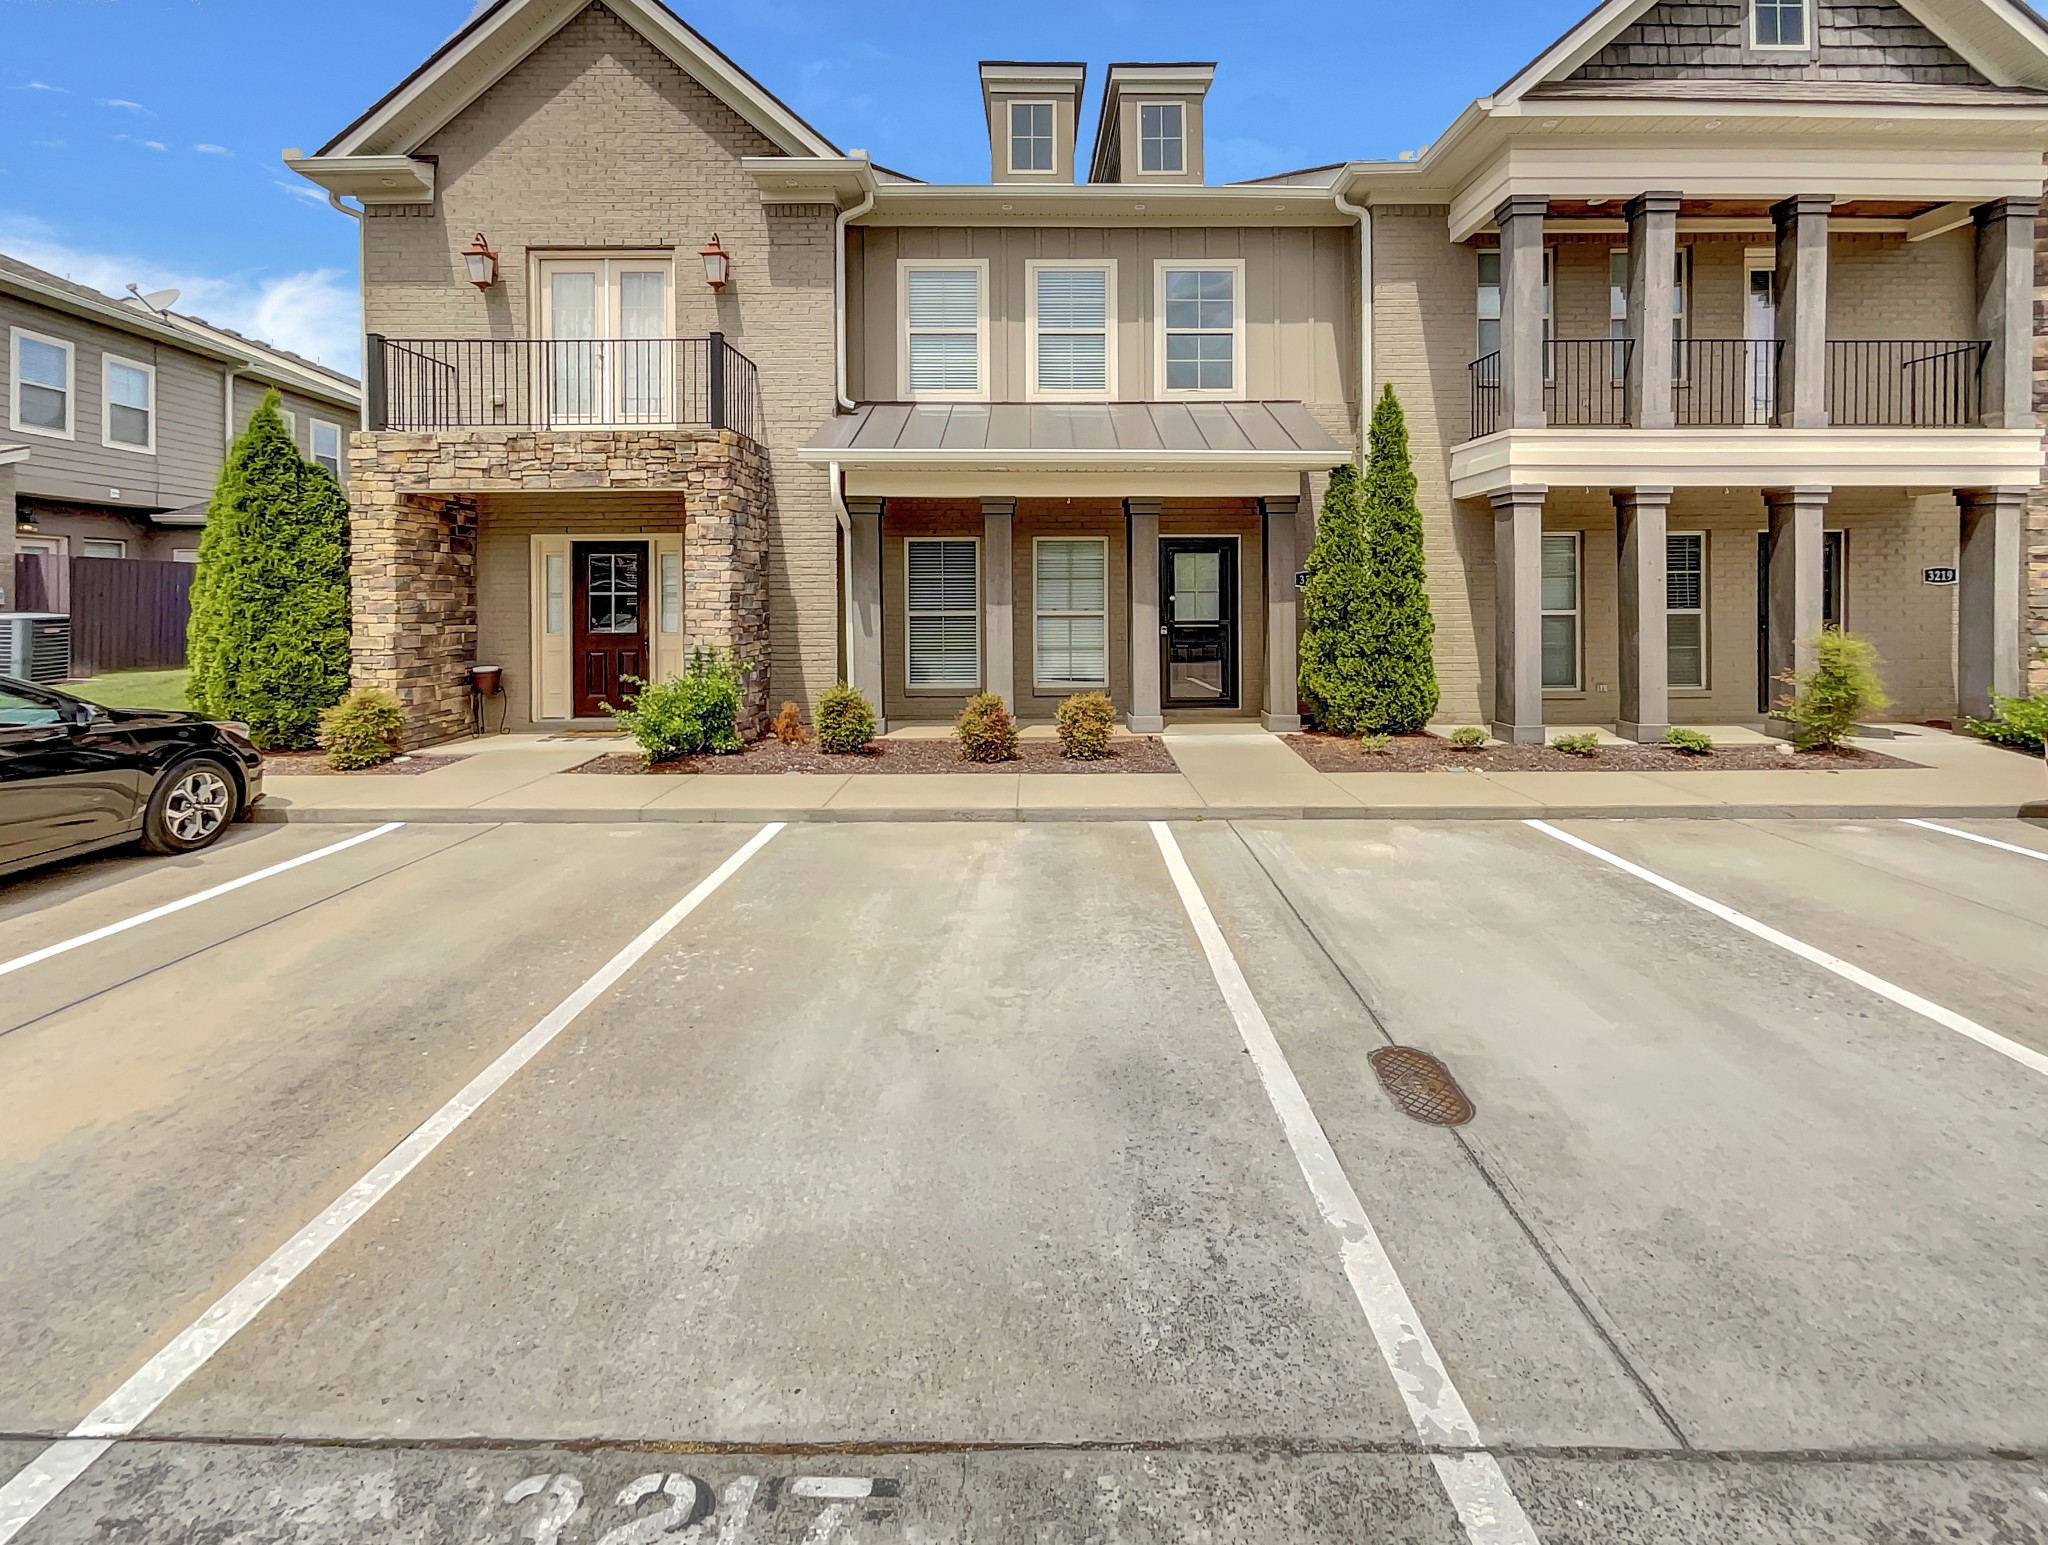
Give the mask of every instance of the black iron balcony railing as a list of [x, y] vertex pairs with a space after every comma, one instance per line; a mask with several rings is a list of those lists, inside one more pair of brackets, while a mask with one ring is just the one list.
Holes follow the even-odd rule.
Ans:
[[367, 340], [365, 385], [370, 429], [421, 430], [488, 428], [608, 429], [626, 427], [730, 429], [758, 440], [760, 409], [755, 365], [717, 333], [695, 338], [574, 340], [498, 339], [400, 339], [371, 334]]
[[1850, 427], [1967, 427], [1977, 423], [1981, 410], [1981, 373], [1989, 345], [1980, 341], [1828, 340], [1827, 349], [1826, 406], [1830, 425]]
[[1783, 343], [1770, 340], [1712, 339], [1686, 339], [1677, 342], [1674, 364], [1673, 407], [1676, 424], [1689, 427], [1762, 426], [1772, 422]]
[[[1544, 399], [1547, 424], [1563, 427], [1624, 427], [1627, 423], [1624, 382], [1633, 347], [1632, 339], [1553, 340], [1544, 344]], [[1473, 438], [1491, 434], [1503, 427], [1502, 355], [1498, 351], [1473, 362], [1468, 368]]]

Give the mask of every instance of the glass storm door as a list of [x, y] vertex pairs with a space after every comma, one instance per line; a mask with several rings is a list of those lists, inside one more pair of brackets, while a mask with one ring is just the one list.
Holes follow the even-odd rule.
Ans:
[[548, 345], [545, 351], [543, 392], [547, 421], [557, 426], [600, 426], [674, 423], [675, 345], [671, 340], [670, 266], [666, 260], [547, 261], [541, 265], [541, 332]]
[[596, 717], [606, 713], [605, 705], [622, 706], [625, 696], [636, 690], [632, 682], [649, 677], [648, 631], [646, 621], [648, 593], [647, 546], [640, 542], [578, 543], [571, 545], [574, 576], [573, 711], [576, 717]]
[[1180, 708], [1235, 708], [1238, 704], [1236, 597], [1236, 543], [1228, 539], [1176, 538], [1161, 540], [1162, 705]]
[[1751, 346], [1745, 350], [1749, 362], [1746, 422], [1752, 425], [1768, 425], [1773, 420], [1776, 380], [1777, 351], [1771, 345], [1777, 336], [1776, 273], [1770, 268], [1753, 268], [1748, 271], [1748, 293], [1746, 305], [1745, 336]]

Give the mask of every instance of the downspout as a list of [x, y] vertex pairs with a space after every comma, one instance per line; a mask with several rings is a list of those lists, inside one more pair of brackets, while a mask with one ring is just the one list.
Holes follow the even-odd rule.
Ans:
[[1341, 175], [1333, 190], [1334, 205], [1339, 212], [1354, 217], [1359, 227], [1360, 273], [1360, 340], [1359, 417], [1357, 429], [1358, 461], [1363, 466], [1368, 453], [1368, 432], [1374, 401], [1375, 371], [1375, 313], [1373, 293], [1373, 224], [1370, 206], [1354, 205], [1342, 193], [1343, 179]]
[[842, 628], [842, 679], [850, 680], [854, 620], [852, 608], [852, 524], [844, 497], [841, 468], [837, 461], [828, 463], [828, 483], [833, 510], [841, 535], [841, 599], [843, 623]]
[[[868, 189], [862, 201], [839, 214], [835, 222], [835, 253], [834, 326], [836, 397], [838, 410], [850, 414], [857, 406], [847, 394], [848, 368], [847, 272], [846, 247], [848, 226], [854, 220], [871, 212], [877, 197], [870, 170]], [[836, 464], [834, 469], [835, 501], [839, 500]], [[842, 522], [847, 519], [842, 505], [840, 511]]]
[[[334, 209], [356, 221], [358, 225], [359, 299], [365, 285], [367, 270], [367, 231], [360, 208], [352, 208], [342, 202], [339, 193], [326, 189], [327, 200]], [[359, 399], [359, 429], [366, 428], [368, 423], [368, 399], [365, 393]]]

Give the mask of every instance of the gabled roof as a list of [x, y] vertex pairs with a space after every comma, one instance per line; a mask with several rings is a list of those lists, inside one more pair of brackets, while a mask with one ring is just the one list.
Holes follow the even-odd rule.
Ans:
[[[316, 157], [410, 154], [591, 4], [591, 0], [493, 0], [407, 77], [317, 152]], [[606, 0], [608, 10], [788, 155], [840, 156], [841, 150], [658, 0]]]
[[[1996, 86], [2048, 89], [2048, 24], [2022, 0], [1899, 0], [1901, 6]], [[1494, 93], [1489, 103], [1495, 107], [1512, 105], [1539, 86], [1563, 81], [1656, 4], [1659, 0], [1604, 0], [1594, 10]]]

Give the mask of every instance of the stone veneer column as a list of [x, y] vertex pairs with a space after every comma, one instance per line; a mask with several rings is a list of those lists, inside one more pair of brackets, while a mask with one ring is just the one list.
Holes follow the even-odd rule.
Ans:
[[[1780, 679], [1787, 675], [1804, 676], [1817, 664], [1817, 640], [1824, 622], [1823, 569], [1824, 516], [1831, 492], [1829, 487], [1807, 486], [1763, 491], [1768, 513], [1767, 542], [1768, 700], [1773, 707], [1792, 690]], [[1767, 716], [1772, 733], [1789, 736], [1793, 727], [1774, 713]]]
[[1617, 609], [1620, 699], [1616, 733], [1622, 738], [1648, 743], [1660, 742], [1670, 725], [1667, 635], [1668, 508], [1674, 491], [1668, 487], [1637, 487], [1613, 490], [1619, 545]]
[[1960, 532], [1957, 604], [1958, 680], [1960, 711], [1970, 717], [1989, 718], [1993, 710], [1991, 694], [2009, 697], [2025, 696], [2026, 669], [2023, 652], [2024, 554], [2028, 487], [1958, 489]]
[[1542, 744], [1545, 735], [1542, 692], [1542, 526], [1547, 487], [1532, 485], [1509, 488], [1493, 494], [1496, 572], [1494, 709], [1490, 733], [1497, 739], [1509, 743]]
[[1776, 423], [1783, 428], [1821, 428], [1827, 426], [1827, 333], [1830, 195], [1806, 194], [1786, 199], [1772, 208], [1776, 245], [1776, 300], [1779, 337], [1783, 342], [1776, 388]]
[[982, 563], [983, 575], [983, 691], [1000, 695], [1013, 714], [1016, 708], [1014, 611], [1013, 532], [1016, 500], [1012, 498], [983, 498], [981, 502], [984, 524]]
[[848, 593], [846, 599], [849, 633], [847, 671], [848, 684], [865, 696], [876, 714], [877, 733], [885, 733], [883, 653], [883, 531], [886, 503], [880, 498], [847, 499], [846, 503], [852, 528], [848, 535]]
[[1624, 205], [1629, 240], [1627, 301], [1629, 348], [1624, 397], [1630, 425], [1639, 429], [1668, 429], [1674, 426], [1673, 381], [1676, 373], [1673, 303], [1677, 258], [1676, 234], [1681, 198], [1678, 192], [1646, 192]]
[[1157, 733], [1162, 730], [1161, 683], [1159, 535], [1160, 499], [1132, 498], [1124, 500], [1126, 517], [1131, 700], [1126, 722], [1134, 733]]
[[683, 632], [686, 646], [728, 650], [748, 667], [741, 719], [742, 734], [754, 734], [766, 723], [769, 686], [767, 456], [754, 442], [732, 431], [718, 431], [695, 438], [693, 459], [682, 466], [685, 519], [683, 550]]
[[1298, 553], [1298, 517], [1300, 497], [1269, 497], [1260, 499], [1266, 622], [1265, 654], [1266, 678], [1262, 718], [1264, 729], [1274, 733], [1295, 733], [1301, 729], [1299, 705], [1298, 592], [1296, 585]]
[[1547, 421], [1544, 390], [1546, 372], [1544, 332], [1544, 226], [1548, 205], [1547, 198], [1517, 195], [1502, 202], [1496, 210], [1501, 259], [1501, 389], [1503, 394], [1501, 427], [1511, 429], [1543, 427]]

